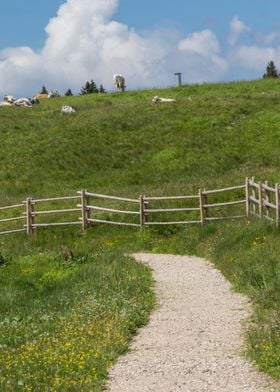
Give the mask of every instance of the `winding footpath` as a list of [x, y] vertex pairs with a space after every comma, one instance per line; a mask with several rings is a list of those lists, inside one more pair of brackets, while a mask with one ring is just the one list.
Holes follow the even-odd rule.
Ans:
[[106, 390], [112, 392], [246, 392], [264, 392], [279, 391], [280, 387], [269, 378], [257, 371], [242, 355], [245, 321], [250, 314], [250, 305], [247, 298], [233, 292], [230, 285], [220, 273], [206, 260], [196, 257], [152, 254], [138, 254], [134, 255], [137, 260], [148, 264], [154, 272], [155, 286], [158, 303], [157, 307], [151, 316], [148, 325], [142, 328], [132, 342], [130, 351], [119, 359], [116, 365], [112, 367]]

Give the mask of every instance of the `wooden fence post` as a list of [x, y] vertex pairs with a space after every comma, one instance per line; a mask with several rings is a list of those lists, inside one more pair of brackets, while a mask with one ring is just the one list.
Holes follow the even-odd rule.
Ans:
[[247, 176], [245, 179], [245, 197], [246, 203], [245, 201], [246, 205], [246, 216], [249, 217], [250, 213], [250, 200], [249, 183], [249, 179]]
[[[254, 186], [252, 186], [252, 196], [255, 200], [256, 198], [256, 191]], [[254, 201], [253, 203], [253, 206], [252, 207], [254, 216], [256, 213], [256, 205]], [[251, 181], [252, 181], [255, 186], [255, 177], [252, 177]]]
[[263, 215], [263, 201], [262, 188], [262, 184], [259, 180], [258, 185], [258, 198], [259, 204], [258, 202], [259, 211], [259, 215], [261, 219]]
[[[271, 202], [270, 191], [269, 192], [266, 188], [265, 190], [265, 200], [268, 204], [269, 203]], [[265, 214], [267, 218], [270, 218], [270, 207], [267, 205], [265, 205]], [[266, 179], [265, 184], [267, 186], [268, 186], [268, 182]]]
[[88, 199], [86, 195], [86, 190], [84, 189], [80, 191], [81, 197], [81, 204], [82, 222], [82, 230], [85, 231], [88, 225], [88, 214], [87, 203]]
[[279, 183], [275, 184], [275, 196], [276, 212], [276, 227], [279, 227], [279, 212], [280, 208], [279, 203], [279, 184], [277, 184]]
[[28, 197], [25, 202], [26, 206], [26, 231], [28, 235], [32, 234], [34, 231], [34, 230], [33, 226], [35, 222], [34, 209], [34, 202], [33, 202], [31, 197]]
[[139, 205], [140, 221], [140, 226], [142, 229], [145, 225], [145, 210], [144, 212], [145, 208], [144, 199], [143, 195], [140, 195], [139, 198]]
[[[92, 223], [87, 220], [90, 219], [91, 215], [91, 211], [88, 207], [90, 204], [90, 196], [86, 194], [85, 199], [86, 197], [86, 215], [87, 223], [87, 227], [91, 225], [91, 224]], [[88, 190], [85, 190], [85, 194], [86, 192]]]
[[[207, 204], [208, 204], [208, 196], [207, 194], [203, 194], [204, 210], [204, 214], [205, 218], [209, 217], [210, 215], [209, 210], [210, 209], [204, 206]], [[204, 192], [206, 192], [206, 188], [204, 188]]]
[[203, 225], [205, 221], [205, 217], [204, 202], [204, 198], [203, 193], [201, 189], [199, 189], [199, 199], [200, 215], [200, 220], [202, 225]]
[[144, 227], [147, 221], [148, 223], [148, 211], [149, 201], [145, 199], [145, 195], [143, 195], [143, 223]]

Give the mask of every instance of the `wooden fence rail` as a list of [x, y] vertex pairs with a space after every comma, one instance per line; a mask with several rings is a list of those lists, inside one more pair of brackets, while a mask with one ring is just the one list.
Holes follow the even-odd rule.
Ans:
[[[3, 217], [2, 212], [7, 213], [7, 211], [12, 213], [12, 215], [15, 213], [15, 214], [19, 214], [21, 212], [17, 212], [22, 209], [23, 209], [24, 205], [23, 203], [19, 204], [2, 207], [0, 207], [0, 217]], [[5, 226], [6, 226], [6, 223], [11, 222], [17, 222], [23, 220], [25, 220], [25, 217], [21, 214], [22, 215], [9, 216], [4, 218], [0, 218], [0, 227]], [[22, 228], [10, 229], [8, 228], [1, 231], [0, 230], [0, 234], [8, 234], [16, 232], [21, 232], [25, 231], [25, 227], [20, 227]]]
[[[85, 231], [90, 225], [99, 223], [135, 227], [140, 228], [159, 225], [204, 224], [208, 222], [229, 219], [238, 219], [252, 215], [275, 223], [278, 228], [279, 224], [280, 210], [279, 184], [269, 185], [267, 181], [263, 183], [252, 178], [245, 178], [245, 184], [212, 190], [200, 189], [196, 195], [166, 196], [150, 196], [140, 195], [137, 199], [113, 196], [89, 192], [85, 190], [78, 191], [75, 196], [55, 197], [36, 199], [29, 197], [21, 203], [8, 206], [0, 207], [0, 234], [24, 232], [32, 235], [38, 228], [59, 226], [78, 225]], [[175, 219], [165, 218], [175, 215]], [[48, 221], [44, 221], [45, 217], [49, 217]], [[57, 216], [63, 216], [59, 220]]]

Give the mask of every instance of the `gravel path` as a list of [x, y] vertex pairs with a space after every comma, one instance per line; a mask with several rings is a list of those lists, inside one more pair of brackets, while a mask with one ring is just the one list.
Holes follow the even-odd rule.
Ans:
[[107, 390], [114, 392], [203, 392], [266, 392], [279, 390], [270, 379], [256, 370], [252, 365], [245, 361], [241, 354], [242, 346], [242, 324], [250, 313], [250, 306], [246, 298], [231, 291], [230, 285], [219, 272], [207, 261], [196, 257], [148, 254], [136, 254], [134, 258], [149, 264], [154, 272], [158, 305], [151, 317], [148, 325], [140, 330], [139, 334], [133, 339], [130, 352], [120, 358], [118, 362], [111, 370]]

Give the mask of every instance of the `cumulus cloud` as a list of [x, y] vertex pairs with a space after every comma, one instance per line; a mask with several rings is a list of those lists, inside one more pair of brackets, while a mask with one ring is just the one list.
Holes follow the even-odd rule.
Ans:
[[195, 53], [206, 57], [210, 55], [215, 54], [219, 52], [219, 43], [214, 33], [208, 29], [203, 31], [191, 34], [187, 37], [179, 42], [178, 45], [179, 50], [183, 50]]
[[[244, 70], [244, 74], [248, 70], [252, 72], [252, 75], [257, 74], [261, 77], [265, 70], [267, 63], [272, 60], [279, 64], [280, 58], [280, 46], [273, 46], [273, 43], [277, 42], [280, 36], [280, 31], [273, 31], [266, 33], [253, 32], [247, 25], [236, 16], [231, 21], [230, 25], [229, 42], [231, 46], [231, 49], [228, 54], [232, 68], [238, 68], [239, 70]], [[250, 39], [250, 43], [239, 42], [249, 31], [251, 34]]]
[[[214, 80], [217, 75], [221, 76], [228, 70], [228, 63], [223, 57], [219, 56], [220, 48], [219, 42], [216, 36], [212, 31], [207, 29], [200, 32], [196, 32], [179, 41], [178, 46], [178, 50], [184, 52], [187, 56], [186, 61], [192, 63], [192, 73], [195, 79], [201, 79], [197, 81], [203, 81], [203, 77], [207, 76], [208, 81]], [[200, 78], [198, 74], [195, 76], [196, 72], [200, 74]]]
[[229, 44], [234, 46], [240, 37], [242, 35], [245, 33], [250, 32], [250, 28], [242, 21], [236, 16], [231, 20], [230, 25]]
[[[113, 89], [112, 74], [121, 73], [125, 76], [128, 89], [162, 87], [173, 85], [176, 81], [174, 72], [183, 72], [183, 82], [192, 83], [232, 79], [230, 72], [237, 65], [262, 74], [265, 64], [271, 59], [279, 59], [279, 49], [272, 47], [261, 46], [254, 42], [249, 47], [240, 42], [244, 33], [251, 31], [237, 16], [233, 18], [230, 24], [229, 39], [232, 48], [228, 53], [222, 46], [213, 31], [208, 29], [192, 33], [184, 37], [176, 30], [159, 29], [142, 33], [129, 26], [113, 19], [121, 0], [67, 0], [59, 8], [55, 17], [50, 19], [45, 29], [47, 36], [44, 46], [38, 52], [28, 47], [6, 48], [0, 52], [0, 94], [31, 95], [39, 91], [44, 84], [49, 89], [56, 89], [63, 93], [69, 88], [78, 93], [85, 81], [93, 79], [98, 85], [102, 84], [109, 91]], [[277, 31], [266, 38], [270, 43], [277, 35]]]
[[[103, 84], [107, 90], [112, 89], [112, 74], [121, 73], [125, 75], [128, 88], [153, 87], [160, 87], [172, 85], [174, 81], [173, 76], [174, 72], [187, 70], [186, 81], [192, 82], [212, 80], [214, 74], [219, 78], [218, 72], [224, 72], [225, 63], [218, 55], [218, 41], [210, 31], [204, 31], [182, 40], [178, 43], [178, 34], [173, 31], [162, 30], [152, 31], [144, 35], [139, 33], [132, 28], [113, 19], [115, 13], [119, 4], [119, 0], [68, 0], [59, 7], [56, 17], [51, 19], [46, 27], [47, 38], [44, 46], [38, 53], [27, 47], [10, 48], [0, 51], [0, 93], [30, 94], [37, 92], [44, 83], [48, 88], [61, 90], [69, 88], [78, 91], [85, 81], [92, 79], [98, 84]], [[205, 62], [209, 56], [211, 61], [199, 76], [196, 56], [202, 56]], [[193, 42], [193, 59], [190, 59], [188, 53]]]
[[239, 64], [242, 68], [247, 69], [254, 71], [260, 71], [260, 72], [264, 71], [267, 64], [270, 60], [272, 60], [279, 64], [280, 62], [280, 48], [266, 47], [259, 46], [255, 45], [242, 45], [235, 49], [232, 53], [232, 61]]
[[257, 42], [261, 45], [271, 45], [276, 44], [276, 46], [279, 42], [280, 36], [280, 31], [273, 31], [266, 34], [264, 33], [258, 33], [255, 35], [256, 39], [256, 43]]

